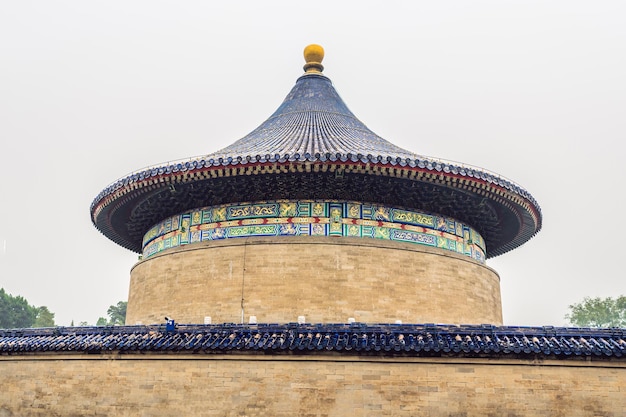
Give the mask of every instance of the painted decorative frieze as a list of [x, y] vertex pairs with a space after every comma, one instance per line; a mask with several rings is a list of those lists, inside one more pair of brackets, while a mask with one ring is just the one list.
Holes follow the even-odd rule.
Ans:
[[485, 243], [481, 235], [469, 226], [449, 217], [385, 206], [356, 202], [304, 200], [298, 201], [281, 200], [205, 207], [170, 217], [152, 227], [145, 235], [143, 241], [143, 257], [147, 258], [168, 249], [194, 243], [234, 238], [260, 236], [325, 236], [380, 239], [413, 243], [439, 248], [465, 255], [481, 263], [485, 261]]

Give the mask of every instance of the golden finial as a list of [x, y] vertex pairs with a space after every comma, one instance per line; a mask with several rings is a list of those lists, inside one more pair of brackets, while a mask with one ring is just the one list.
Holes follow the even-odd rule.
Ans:
[[315, 44], [311, 44], [306, 46], [304, 50], [304, 56], [306, 63], [303, 67], [306, 73], [321, 73], [324, 68], [321, 63], [324, 57], [324, 50], [322, 46]]

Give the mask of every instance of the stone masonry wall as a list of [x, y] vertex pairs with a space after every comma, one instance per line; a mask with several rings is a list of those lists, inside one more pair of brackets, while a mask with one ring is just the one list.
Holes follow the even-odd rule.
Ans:
[[258, 322], [277, 323], [295, 322], [299, 316], [305, 316], [307, 322], [346, 322], [350, 316], [360, 322], [377, 323], [392, 323], [400, 319], [403, 323], [502, 324], [502, 317], [499, 278], [494, 270], [468, 258], [451, 252], [414, 244], [350, 238], [312, 237], [274, 237], [270, 238], [243, 238], [193, 244], [170, 250], [138, 263], [131, 272], [127, 324], [162, 323], [166, 315], [181, 323], [203, 323], [205, 316], [210, 316], [213, 323], [242, 322], [242, 297], [244, 320], [256, 315]]
[[162, 355], [141, 354], [131, 355], [68, 354], [66, 355], [0, 356], [0, 417], [61, 416], [267, 416], [279, 417], [306, 416], [384, 416], [543, 417], [626, 416], [626, 362], [549, 361], [539, 362], [522, 360], [379, 358], [340, 356]]

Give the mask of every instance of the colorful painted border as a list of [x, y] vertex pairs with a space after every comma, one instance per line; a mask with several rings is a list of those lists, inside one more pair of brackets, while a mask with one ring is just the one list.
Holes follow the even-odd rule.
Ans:
[[435, 247], [465, 255], [481, 263], [485, 262], [485, 244], [481, 235], [469, 226], [448, 217], [365, 203], [322, 200], [281, 200], [273, 201], [214, 206], [201, 208], [168, 218], [154, 226], [143, 236], [143, 257], [147, 258], [167, 249], [194, 243], [232, 238], [258, 236], [328, 236], [370, 238], [407, 242]]

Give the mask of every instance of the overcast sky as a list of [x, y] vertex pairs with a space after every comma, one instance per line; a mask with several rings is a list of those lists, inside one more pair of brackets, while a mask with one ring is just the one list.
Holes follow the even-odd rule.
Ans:
[[564, 325], [568, 305], [587, 297], [625, 295], [624, 248], [626, 95], [626, 3], [622, 1], [320, 1], [313, 2], [267, 1], [214, 2], [204, 1], [0, 1], [0, 249], [0, 286], [38, 306], [47, 305], [61, 326], [86, 321], [92, 324], [113, 304], [128, 297], [129, 273], [138, 256], [109, 241], [92, 226], [88, 209], [95, 196], [110, 183], [132, 171], [169, 160], [207, 154], [232, 143], [255, 128], [276, 109], [302, 72], [302, 50], [308, 43], [319, 43], [326, 49], [325, 72], [354, 114], [377, 134], [398, 145], [422, 155], [463, 162], [490, 170], [520, 184], [538, 200], [544, 216], [543, 230], [522, 247], [487, 262], [500, 273], [505, 325]]

